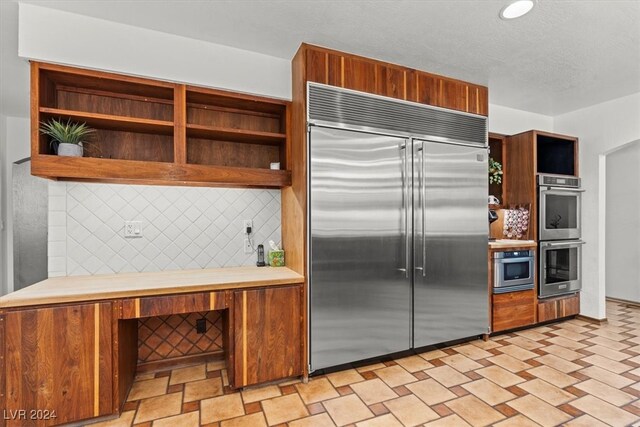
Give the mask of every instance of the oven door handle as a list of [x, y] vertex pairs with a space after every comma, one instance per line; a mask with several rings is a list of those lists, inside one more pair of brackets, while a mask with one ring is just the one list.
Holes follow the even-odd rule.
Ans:
[[540, 244], [541, 247], [558, 247], [562, 246], [566, 247], [570, 247], [578, 245], [584, 245], [587, 243], [583, 241], [576, 241], [574, 242], [545, 242]]
[[496, 263], [501, 264], [517, 263], [528, 262], [532, 262], [534, 258], [532, 257], [525, 257], [521, 258], [498, 258], [494, 259]]
[[558, 191], [570, 193], [582, 193], [586, 191], [587, 190], [581, 189], [559, 187], [541, 186], [541, 192], [549, 192]]

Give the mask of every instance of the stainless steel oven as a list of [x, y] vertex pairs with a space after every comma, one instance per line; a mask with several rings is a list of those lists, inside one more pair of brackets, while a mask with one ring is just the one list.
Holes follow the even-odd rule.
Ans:
[[581, 194], [584, 190], [580, 189], [580, 179], [572, 177], [548, 175], [538, 175], [539, 199], [539, 241], [581, 239]]
[[581, 249], [585, 242], [578, 240], [573, 241], [549, 242], [540, 242], [540, 248], [539, 255], [540, 259], [539, 286], [539, 295], [541, 298], [577, 292], [581, 290]]
[[493, 254], [494, 272], [494, 293], [503, 293], [530, 289], [534, 289], [534, 276], [535, 272], [534, 263], [534, 251], [507, 251], [503, 252], [497, 252]]

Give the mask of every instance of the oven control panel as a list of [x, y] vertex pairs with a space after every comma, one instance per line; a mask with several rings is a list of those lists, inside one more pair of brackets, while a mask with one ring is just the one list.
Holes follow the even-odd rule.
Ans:
[[541, 186], [546, 186], [544, 185], [559, 187], [563, 187], [580, 188], [580, 178], [570, 177], [566, 176], [546, 175], [538, 175], [538, 185]]
[[504, 259], [515, 258], [532, 257], [534, 256], [534, 252], [529, 250], [524, 250], [522, 251], [510, 251], [498, 252], [494, 253], [493, 258]]

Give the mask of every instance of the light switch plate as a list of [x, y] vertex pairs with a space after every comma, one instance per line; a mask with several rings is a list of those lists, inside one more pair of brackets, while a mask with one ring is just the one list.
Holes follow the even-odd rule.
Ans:
[[143, 236], [142, 229], [142, 221], [125, 221], [124, 232], [124, 238], [139, 238]]

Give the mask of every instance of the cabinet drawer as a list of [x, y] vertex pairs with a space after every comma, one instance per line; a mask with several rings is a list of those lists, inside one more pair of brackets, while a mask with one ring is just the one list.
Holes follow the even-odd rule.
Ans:
[[501, 331], [531, 325], [535, 323], [535, 290], [528, 290], [526, 291], [515, 292], [500, 294], [493, 294], [492, 332]]
[[580, 302], [579, 294], [575, 294], [567, 297], [557, 298], [541, 301], [538, 304], [538, 322], [542, 322], [554, 320], [579, 314]]
[[131, 298], [122, 300], [121, 319], [127, 319], [189, 313], [224, 309], [228, 307], [228, 293], [225, 291], [216, 291], [212, 292], [205, 292], [186, 294], [171, 295], [167, 296]]

